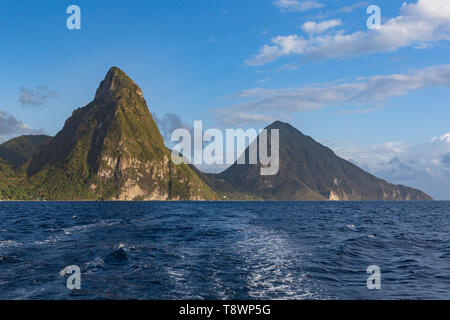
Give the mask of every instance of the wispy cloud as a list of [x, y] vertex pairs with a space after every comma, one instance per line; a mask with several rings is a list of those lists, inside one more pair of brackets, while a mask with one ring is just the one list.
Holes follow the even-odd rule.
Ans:
[[249, 124], [267, 124], [278, 119], [274, 116], [267, 115], [261, 114], [254, 114], [243, 112], [236, 111], [230, 112], [229, 108], [218, 108], [212, 111], [220, 124], [234, 128], [240, 127], [244, 127]]
[[431, 141], [431, 143], [433, 143], [437, 141], [442, 141], [450, 143], [450, 133], [447, 133], [439, 137], [433, 137]]
[[267, 77], [257, 80], [258, 83], [263, 84], [267, 83], [268, 81], [272, 80], [272, 77]]
[[339, 34], [318, 36], [307, 39], [299, 35], [277, 36], [271, 39], [271, 43], [263, 46], [258, 53], [245, 61], [247, 65], [257, 66], [265, 64], [284, 56], [303, 55], [311, 59], [344, 58], [380, 52], [392, 52], [399, 48], [406, 47], [424, 48], [437, 41], [450, 40], [450, 0], [418, 0], [418, 2], [410, 4], [404, 3], [400, 10], [400, 15], [387, 21], [378, 29], [359, 31], [348, 34]]
[[346, 110], [341, 110], [336, 113], [344, 115], [355, 114], [365, 114], [373, 112], [379, 111], [379, 108], [366, 108], [364, 109]]
[[290, 64], [286, 64], [279, 67], [275, 70], [276, 72], [285, 71], [294, 71], [299, 69], [300, 68], [299, 64], [295, 63], [288, 63]]
[[19, 93], [18, 100], [23, 106], [39, 106], [44, 104], [50, 99], [59, 97], [58, 91], [49, 89], [47, 86], [41, 85], [33, 89], [28, 89], [22, 86]]
[[219, 108], [218, 120], [223, 122], [233, 118], [232, 122], [242, 123], [246, 121], [269, 119], [277, 118], [280, 114], [287, 115], [291, 113], [319, 109], [331, 106], [349, 106], [356, 107], [365, 106], [367, 112], [367, 106], [378, 107], [393, 97], [401, 96], [413, 91], [431, 87], [450, 87], [450, 65], [440, 65], [417, 70], [403, 74], [381, 75], [358, 79], [353, 82], [308, 86], [297, 88], [291, 88], [271, 89], [257, 88], [241, 91], [227, 97], [247, 100], [226, 108]]
[[369, 4], [369, 2], [365, 1], [363, 2], [359, 2], [352, 5], [342, 7], [337, 11], [343, 13], [348, 13], [353, 11], [361, 7], [368, 6]]
[[278, 7], [281, 11], [286, 12], [286, 11], [295, 12], [300, 12], [307, 11], [313, 9], [318, 9], [324, 7], [325, 5], [316, 1], [312, 0], [305, 1], [295, 0], [278, 0], [274, 2], [274, 5]]

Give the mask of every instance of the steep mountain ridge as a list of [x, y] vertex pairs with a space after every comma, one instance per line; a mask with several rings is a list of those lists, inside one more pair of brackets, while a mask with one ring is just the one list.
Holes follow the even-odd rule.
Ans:
[[101, 83], [92, 102], [85, 107], [75, 110], [62, 129], [48, 144], [40, 148], [28, 164], [27, 175], [38, 190], [38, 193], [47, 199], [96, 199], [129, 200], [211, 200], [216, 198], [214, 192], [186, 165], [175, 165], [170, 158], [170, 154], [149, 111], [141, 90], [122, 70], [113, 66]]
[[[318, 143], [287, 123], [276, 121], [265, 129], [278, 129], [280, 140], [280, 170], [275, 176], [260, 176], [260, 164], [254, 165], [242, 165], [234, 164], [222, 173], [214, 175], [207, 175], [206, 182], [216, 188], [218, 192], [228, 197], [235, 198], [235, 192], [251, 195], [256, 199], [275, 200], [433, 200], [429, 196], [418, 190], [400, 185], [393, 185], [366, 172], [350, 162], [339, 157], [330, 149]], [[249, 147], [245, 152], [247, 160], [248, 158]]]
[[[350, 162], [339, 157], [330, 149], [320, 144], [287, 123], [277, 121], [267, 127], [270, 141], [270, 129], [279, 129], [280, 142], [280, 167], [278, 173], [272, 176], [261, 176], [261, 164], [251, 165], [240, 165], [236, 163], [220, 174], [207, 174], [188, 164], [175, 165], [144, 99], [141, 89], [120, 68], [112, 67], [97, 90], [93, 101], [86, 106], [75, 110], [65, 123], [63, 129], [53, 138], [45, 136], [21, 136], [0, 145], [0, 199], [23, 200], [43, 199], [48, 200], [215, 200], [219, 198], [223, 200], [433, 200], [421, 191], [401, 185], [393, 185], [366, 172]], [[242, 154], [248, 159], [249, 148]]]

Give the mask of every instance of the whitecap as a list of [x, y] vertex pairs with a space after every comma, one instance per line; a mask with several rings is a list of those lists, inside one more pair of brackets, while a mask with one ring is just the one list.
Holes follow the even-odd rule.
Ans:
[[98, 222], [94, 223], [76, 226], [71, 227], [62, 229], [64, 230], [62, 231], [67, 234], [68, 233], [72, 234], [76, 233], [85, 232], [95, 228], [104, 227], [108, 227], [113, 226], [118, 224], [122, 221], [118, 219], [112, 219], [110, 220], [102, 220]]
[[0, 248], [17, 247], [22, 245], [22, 244], [13, 240], [3, 240], [5, 241], [0, 241]]

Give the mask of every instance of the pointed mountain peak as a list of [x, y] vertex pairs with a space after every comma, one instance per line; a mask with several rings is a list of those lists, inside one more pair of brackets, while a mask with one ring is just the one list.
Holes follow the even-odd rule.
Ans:
[[[241, 194], [246, 194], [257, 199], [272, 200], [345, 200], [359, 201], [364, 200], [432, 200], [429, 196], [418, 190], [402, 186], [393, 185], [366, 172], [350, 162], [337, 156], [332, 150], [316, 141], [312, 138], [302, 133], [290, 124], [279, 121], [275, 121], [266, 128], [270, 130], [279, 129], [279, 170], [276, 175], [268, 176], [261, 175], [260, 166], [249, 164], [241, 165], [236, 163], [216, 176], [211, 176], [213, 180], [209, 184], [216, 186], [216, 190], [226, 193], [230, 197], [241, 197]], [[249, 146], [245, 151], [248, 156]]]
[[283, 127], [290, 126], [288, 123], [285, 123], [281, 121], [277, 120], [278, 121], [275, 121], [266, 127], [268, 129], [279, 129]]
[[119, 97], [125, 95], [131, 96], [134, 95], [143, 96], [142, 91], [132, 79], [123, 71], [119, 68], [113, 66], [108, 72], [105, 78], [101, 83], [96, 93], [95, 100], [103, 100], [106, 102], [110, 102], [117, 99]]
[[189, 200], [216, 199], [216, 194], [186, 165], [175, 165], [154, 120], [151, 115], [140, 88], [119, 68], [113, 67], [109, 71], [97, 90], [95, 100], [84, 107], [77, 109], [66, 122], [63, 129], [47, 144], [39, 148], [30, 161], [27, 168], [27, 175], [30, 180], [37, 181], [39, 195], [48, 199], [102, 199], [125, 200]]
[[277, 129], [282, 130], [286, 133], [290, 132], [295, 133], [301, 133], [299, 134], [303, 135], [303, 133], [288, 123], [286, 123], [278, 120], [274, 122], [266, 127], [266, 129], [270, 130], [271, 129]]

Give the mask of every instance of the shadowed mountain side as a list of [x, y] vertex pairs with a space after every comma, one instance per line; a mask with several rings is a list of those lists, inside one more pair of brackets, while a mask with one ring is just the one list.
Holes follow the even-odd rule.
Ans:
[[12, 139], [0, 145], [0, 159], [14, 167], [17, 168], [29, 161], [34, 153], [40, 146], [46, 144], [53, 138], [45, 135], [24, 135]]
[[[433, 200], [427, 195], [419, 190], [400, 185], [393, 185], [366, 172], [355, 165], [339, 157], [330, 149], [318, 143], [287, 123], [276, 121], [266, 129], [279, 129], [280, 135], [280, 165], [279, 172], [272, 176], [261, 176], [260, 171], [261, 165], [240, 165], [236, 163], [220, 174], [199, 174], [210, 187], [223, 196], [234, 199], [240, 195], [245, 194], [256, 199], [273, 200]], [[244, 152], [248, 160], [249, 147]]]

